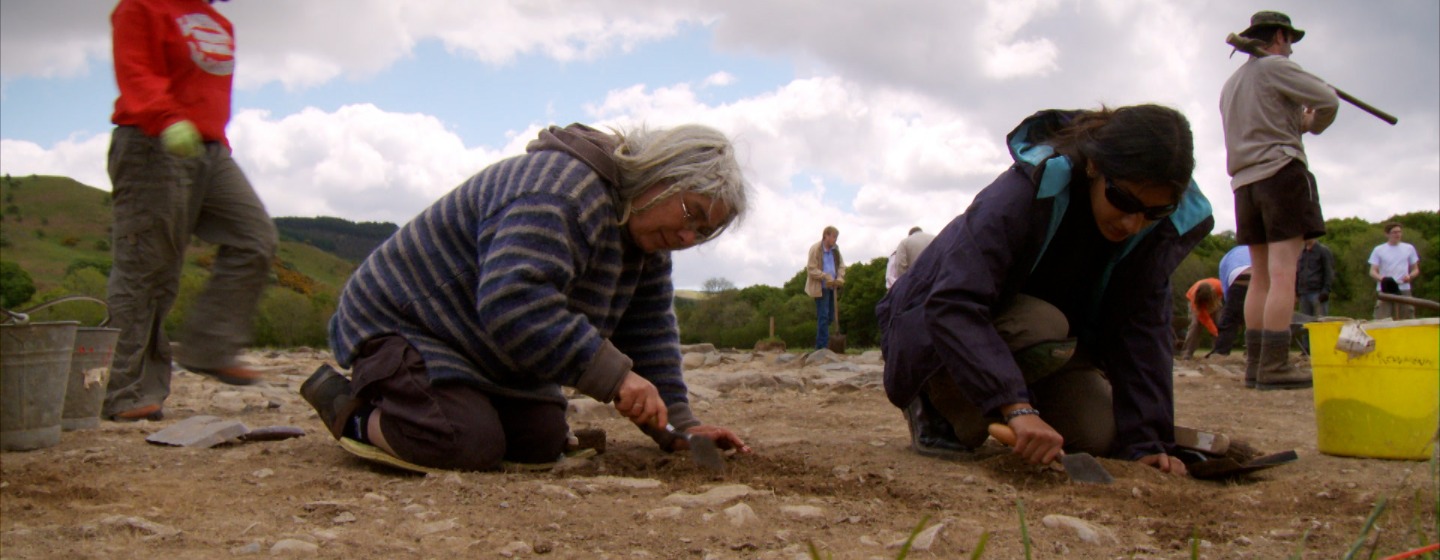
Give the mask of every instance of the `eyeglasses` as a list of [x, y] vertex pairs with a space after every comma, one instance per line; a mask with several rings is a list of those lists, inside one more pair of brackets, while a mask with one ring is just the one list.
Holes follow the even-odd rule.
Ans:
[[708, 240], [718, 233], [717, 229], [704, 224], [689, 212], [684, 200], [683, 195], [680, 195], [680, 203], [685, 223], [685, 228], [694, 233], [696, 237], [695, 242], [698, 243]]
[[1146, 220], [1154, 221], [1162, 219], [1171, 215], [1177, 210], [1178, 204], [1171, 204], [1160, 206], [1147, 206], [1140, 200], [1132, 194], [1120, 188], [1107, 176], [1104, 193], [1106, 200], [1117, 209], [1126, 214], [1142, 214]]

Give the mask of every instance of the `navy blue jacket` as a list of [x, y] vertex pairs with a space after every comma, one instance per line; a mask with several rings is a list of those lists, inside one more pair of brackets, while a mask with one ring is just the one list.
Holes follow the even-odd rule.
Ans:
[[[988, 412], [1008, 403], [1032, 401], [1019, 367], [992, 324], [995, 315], [1017, 296], [1046, 250], [1073, 196], [1089, 196], [1083, 192], [1070, 193], [1071, 161], [1040, 142], [1074, 116], [1073, 112], [1043, 111], [1027, 119], [1007, 137], [1015, 164], [979, 193], [967, 210], [951, 222], [876, 307], [885, 355], [885, 388], [892, 403], [902, 408], [912, 401], [932, 374], [949, 375], [973, 403]], [[1117, 434], [1110, 456], [1130, 459], [1173, 450], [1173, 345], [1170, 275], [1185, 256], [1213, 229], [1210, 204], [1193, 180], [1174, 215], [1152, 224], [1120, 244], [1117, 254], [1104, 268], [1088, 313], [1071, 327], [1078, 334], [1080, 347], [1107, 376], [1112, 387]]]

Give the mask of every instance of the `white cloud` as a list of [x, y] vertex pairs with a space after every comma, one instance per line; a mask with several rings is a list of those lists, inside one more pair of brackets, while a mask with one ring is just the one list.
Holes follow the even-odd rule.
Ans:
[[706, 77], [702, 82], [702, 87], [718, 86], [721, 87], [729, 85], [735, 82], [735, 76], [727, 72], [717, 72]]
[[[734, 136], [755, 189], [748, 222], [711, 245], [677, 254], [677, 284], [696, 287], [708, 277], [725, 276], [739, 285], [782, 283], [799, 270], [806, 250], [827, 223], [840, 227], [847, 257], [856, 263], [887, 254], [912, 224], [937, 232], [1009, 163], [1002, 138], [1019, 120], [1039, 109], [1158, 102], [1188, 115], [1196, 138], [1197, 180], [1215, 205], [1217, 232], [1235, 227], [1217, 105], [1219, 86], [1243, 60], [1227, 57], [1223, 36], [1244, 27], [1254, 6], [1157, 0], [922, 0], [900, 3], [858, 0], [841, 9], [824, 2], [609, 0], [579, 4], [550, 0], [519, 2], [419, 2], [314, 0], [281, 4], [253, 1], [218, 4], [239, 29], [241, 86], [283, 83], [304, 106], [306, 88], [343, 79], [367, 88], [367, 78], [394, 66], [436, 64], [416, 58], [417, 46], [430, 40], [463, 57], [498, 66], [539, 57], [577, 65], [618, 60], [616, 55], [679, 33], [706, 31], [724, 53], [778, 60], [796, 69], [794, 78], [739, 99], [724, 93], [760, 83], [742, 67], [702, 67], [684, 83], [655, 83], [637, 79], [625, 87], [574, 84], [591, 123], [660, 126], [693, 121], [713, 125]], [[1347, 105], [1325, 135], [1305, 137], [1327, 215], [1380, 221], [1391, 214], [1440, 206], [1440, 79], [1434, 62], [1440, 18], [1434, 2], [1395, 1], [1374, 5], [1341, 1], [1278, 0], [1265, 7], [1289, 12], [1309, 33], [1294, 57], [1302, 66], [1402, 118], [1393, 128]], [[239, 107], [229, 129], [238, 159], [274, 215], [334, 215], [354, 220], [405, 221], [467, 176], [499, 158], [520, 152], [541, 125], [574, 112], [573, 101], [551, 101], [544, 114], [520, 115], [503, 137], [463, 141], [438, 114], [400, 113], [366, 104], [269, 112]], [[108, 1], [6, 2], [1, 41], [5, 78], [83, 73], [85, 60], [108, 57]], [[7, 173], [64, 173], [108, 189], [103, 162], [108, 135], [78, 136], [47, 146], [15, 138], [0, 140], [0, 164]], [[502, 83], [495, 90], [526, 95], [525, 84]], [[414, 84], [417, 98], [446, 81]], [[476, 104], [493, 92], [475, 91]]]
[[81, 183], [110, 191], [110, 182], [106, 169], [106, 161], [110, 137], [109, 133], [84, 137], [75, 137], [61, 141], [47, 148], [28, 141], [8, 139], [0, 139], [0, 173], [16, 176], [25, 176], [33, 174], [67, 176]]
[[109, 25], [108, 16], [115, 3], [101, 0], [49, 0], [41, 2], [12, 1], [0, 2], [0, 78], [7, 82], [21, 76], [48, 78], [77, 76], [88, 72], [89, 60], [108, 58], [110, 49]]
[[228, 130], [237, 159], [273, 216], [338, 216], [357, 221], [390, 221], [402, 224], [475, 172], [501, 157], [497, 150], [465, 147], [459, 137], [446, 129], [442, 122], [428, 115], [385, 112], [371, 105], [352, 105], [330, 113], [311, 108], [275, 120], [265, 111], [249, 110], [236, 114]]

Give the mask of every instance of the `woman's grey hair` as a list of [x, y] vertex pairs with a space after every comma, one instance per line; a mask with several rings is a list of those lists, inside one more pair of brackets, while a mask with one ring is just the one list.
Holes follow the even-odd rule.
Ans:
[[[728, 218], [709, 239], [713, 239], [731, 225], [741, 220], [746, 213], [748, 189], [730, 141], [722, 132], [703, 125], [688, 124], [666, 129], [649, 130], [643, 127], [629, 131], [615, 130], [619, 143], [612, 155], [620, 171], [619, 193], [623, 206], [620, 223], [626, 222], [633, 211], [643, 210], [673, 195], [687, 191], [704, 195], [725, 203], [729, 210]], [[632, 207], [632, 201], [654, 184], [667, 184], [667, 188], [643, 207]]]

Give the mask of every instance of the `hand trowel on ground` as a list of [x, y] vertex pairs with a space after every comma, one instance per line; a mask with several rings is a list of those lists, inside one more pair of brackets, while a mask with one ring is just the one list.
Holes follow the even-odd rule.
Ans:
[[[1065, 471], [1073, 482], [1101, 484], [1111, 484], [1114, 480], [1112, 475], [1100, 464], [1096, 458], [1087, 453], [1062, 453], [1060, 459]], [[1009, 426], [1003, 424], [991, 423], [988, 428], [990, 435], [1000, 442], [1008, 446], [1014, 446], [1016, 439], [1014, 432]]]
[[[671, 437], [683, 439], [688, 443], [692, 460], [706, 470], [716, 475], [723, 475], [725, 471], [725, 461], [722, 453], [713, 441], [707, 437], [690, 434], [676, 429], [668, 423], [664, 428], [663, 432]], [[651, 435], [660, 430], [646, 426], [641, 429]]]

